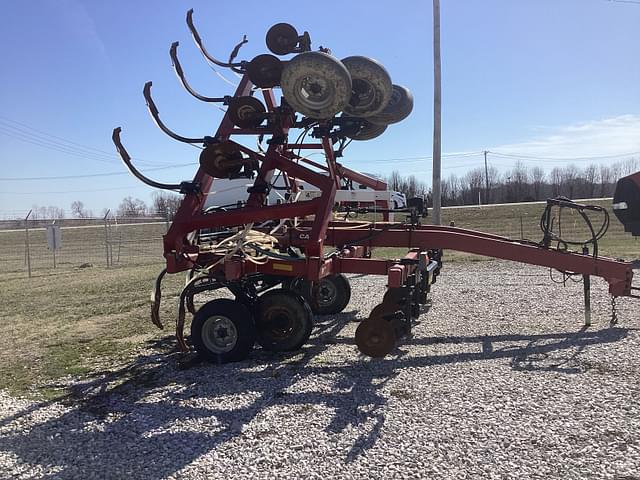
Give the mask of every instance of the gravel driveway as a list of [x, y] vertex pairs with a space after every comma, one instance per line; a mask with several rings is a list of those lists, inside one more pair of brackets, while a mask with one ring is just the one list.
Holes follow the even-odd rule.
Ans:
[[33, 403], [0, 395], [0, 478], [107, 478], [257, 478], [477, 478], [640, 479], [640, 301], [618, 300], [620, 324], [609, 329], [610, 303], [604, 281], [593, 280], [594, 326], [582, 331], [582, 285], [570, 283], [565, 287], [550, 282], [548, 270], [498, 262], [447, 264], [434, 289], [434, 306], [414, 329], [414, 337], [401, 344], [394, 354], [380, 361], [360, 356], [352, 342], [357, 320], [362, 319], [381, 298], [385, 281], [377, 277], [352, 277], [353, 297], [344, 314], [321, 318], [309, 345], [293, 355], [272, 355], [256, 350], [247, 362], [227, 365], [201, 365], [178, 371], [175, 358], [148, 347], [134, 364], [94, 379], [74, 384], [75, 400], [64, 403]]

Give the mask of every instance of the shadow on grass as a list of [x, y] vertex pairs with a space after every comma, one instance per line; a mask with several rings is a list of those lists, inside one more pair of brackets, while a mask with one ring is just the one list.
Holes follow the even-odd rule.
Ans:
[[[576, 356], [589, 346], [620, 341], [628, 335], [629, 329], [616, 328], [536, 335], [453, 336], [408, 339], [407, 343], [425, 349], [441, 345], [466, 351], [420, 357], [409, 355], [402, 345], [387, 359], [369, 360], [357, 355], [355, 346], [351, 360], [324, 360], [317, 357], [337, 343], [352, 343], [352, 339], [338, 337], [342, 329], [356, 318], [356, 311], [321, 319], [309, 344], [302, 351], [285, 355], [254, 351], [250, 359], [240, 363], [221, 365], [200, 364], [186, 370], [177, 369], [178, 354], [172, 348], [174, 341], [170, 336], [149, 343], [149, 353], [115, 371], [99, 372], [89, 380], [70, 386], [68, 394], [56, 400], [70, 407], [57, 417], [38, 423], [27, 431], [21, 431], [17, 423], [10, 434], [0, 434], [0, 451], [10, 452], [27, 464], [45, 464], [57, 469], [49, 478], [65, 479], [82, 478], [89, 472], [98, 472], [106, 478], [149, 478], [148, 467], [152, 464], [153, 475], [165, 477], [177, 472], [199, 457], [244, 434], [245, 427], [268, 408], [275, 406], [296, 407], [292, 414], [300, 416], [300, 421], [312, 413], [311, 405], [325, 405], [334, 410], [325, 430], [329, 433], [341, 434], [351, 426], [368, 426], [362, 435], [354, 439], [344, 458], [345, 463], [351, 462], [376, 444], [384, 425], [387, 399], [381, 390], [405, 368], [434, 367], [455, 363], [507, 359], [512, 368], [523, 372], [548, 371], [574, 374], [586, 371], [574, 366]], [[292, 388], [298, 381], [313, 377], [334, 378], [332, 391], [297, 392]], [[54, 402], [41, 402], [0, 421], [1, 428], [25, 417], [40, 415]], [[187, 425], [178, 430], [177, 424], [203, 421], [197, 432]], [[220, 407], [215, 400], [229, 396]], [[230, 401], [235, 396], [249, 401]]]

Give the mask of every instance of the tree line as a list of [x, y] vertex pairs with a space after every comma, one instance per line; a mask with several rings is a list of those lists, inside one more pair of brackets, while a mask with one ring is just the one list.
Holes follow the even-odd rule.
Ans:
[[[547, 172], [539, 166], [530, 167], [519, 161], [509, 170], [502, 173], [491, 165], [486, 169], [482, 166], [473, 169], [461, 176], [453, 174], [442, 180], [442, 206], [450, 206], [476, 204], [522, 202], [543, 200], [550, 197], [565, 196], [573, 199], [582, 198], [608, 197], [613, 195], [616, 181], [621, 177], [640, 171], [640, 159], [633, 158], [628, 160], [611, 164], [591, 164], [583, 168], [572, 164], [564, 167], [556, 167]], [[123, 198], [115, 213], [119, 217], [159, 216], [171, 220], [179, 207], [182, 197], [176, 194], [164, 192], [153, 192], [151, 204], [147, 205], [143, 200], [129, 196]], [[389, 190], [401, 192], [409, 198], [419, 196], [426, 198], [431, 204], [431, 190], [427, 183], [414, 175], [404, 175], [395, 169], [384, 179], [387, 183]], [[34, 220], [55, 219], [65, 219], [65, 210], [58, 207], [33, 205], [30, 218]], [[82, 201], [73, 201], [70, 209], [72, 218], [95, 218], [93, 211], [86, 209]], [[107, 209], [103, 209], [100, 216], [104, 217], [107, 213]]]
[[[591, 164], [582, 168], [572, 164], [564, 167], [555, 167], [547, 173], [541, 166], [529, 167], [519, 160], [511, 170], [501, 173], [494, 167], [477, 167], [460, 176], [452, 174], [441, 181], [442, 206], [450, 206], [476, 204], [521, 202], [545, 200], [550, 197], [565, 196], [572, 199], [583, 198], [609, 197], [613, 195], [616, 182], [619, 178], [631, 174], [640, 170], [640, 159], [633, 158], [628, 160], [611, 164]], [[422, 196], [430, 203], [431, 191], [426, 182], [413, 175], [404, 176], [398, 171], [393, 171], [385, 179], [390, 190], [404, 193], [407, 197]]]

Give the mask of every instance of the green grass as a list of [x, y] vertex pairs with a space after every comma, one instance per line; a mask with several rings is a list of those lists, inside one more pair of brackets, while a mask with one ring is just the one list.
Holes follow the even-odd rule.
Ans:
[[[30, 279], [11, 274], [0, 275], [0, 303], [4, 306], [0, 315], [0, 330], [5, 346], [0, 352], [0, 387], [16, 394], [46, 396], [56, 379], [70, 375], [76, 376], [102, 370], [131, 358], [148, 340], [156, 339], [167, 334], [156, 329], [149, 320], [149, 292], [160, 266], [145, 265], [125, 268], [111, 268], [97, 267], [41, 274]], [[173, 318], [175, 312], [173, 307], [183, 276], [167, 276], [166, 287], [167, 297], [163, 303], [162, 314], [167, 318]]]

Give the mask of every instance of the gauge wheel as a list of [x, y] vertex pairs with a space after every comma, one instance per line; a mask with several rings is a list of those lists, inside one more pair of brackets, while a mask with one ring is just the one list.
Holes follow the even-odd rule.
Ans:
[[313, 326], [312, 313], [307, 301], [300, 295], [291, 290], [283, 289], [276, 289], [268, 292], [259, 297], [255, 309], [255, 313], [257, 337], [257, 342], [266, 350], [278, 352], [292, 351], [300, 349], [309, 339]]
[[257, 127], [262, 123], [266, 109], [262, 102], [256, 98], [251, 96], [242, 96], [233, 98], [230, 103], [228, 109], [229, 117], [234, 124], [240, 128], [253, 128]]
[[253, 58], [247, 65], [247, 74], [254, 85], [259, 88], [271, 88], [280, 84], [281, 77], [283, 70], [283, 62], [278, 58], [273, 55], [267, 54], [262, 54]]
[[252, 350], [256, 339], [256, 331], [250, 310], [239, 302], [228, 299], [216, 299], [205, 304], [195, 313], [191, 327], [191, 340], [198, 354], [208, 361], [215, 363], [226, 363], [244, 360]]
[[345, 137], [358, 141], [371, 140], [383, 134], [388, 127], [385, 125], [376, 125], [363, 118], [345, 116], [344, 113], [340, 118], [347, 118], [346, 122], [342, 126]]
[[413, 109], [413, 96], [410, 90], [406, 87], [394, 84], [391, 98], [385, 108], [379, 113], [366, 119], [370, 122], [379, 125], [387, 125], [400, 122], [409, 116]]
[[351, 288], [348, 280], [343, 274], [338, 274], [325, 277], [319, 281], [313, 283], [311, 307], [314, 313], [321, 315], [326, 315], [337, 314], [344, 310], [350, 301], [351, 293]]
[[285, 99], [292, 108], [308, 117], [320, 120], [329, 119], [345, 108], [351, 97], [352, 84], [349, 72], [341, 62], [332, 56], [322, 52], [303, 52], [287, 62], [283, 70], [281, 80], [281, 86]]
[[361, 56], [351, 56], [342, 60], [342, 62], [350, 73], [352, 81], [352, 94], [349, 101], [344, 110], [348, 115], [359, 117], [367, 117], [375, 115], [383, 111], [389, 102], [392, 96], [392, 84], [390, 76], [384, 67], [377, 61], [367, 57]]
[[243, 156], [241, 151], [231, 142], [224, 142], [216, 144], [210, 145], [204, 148], [200, 153], [199, 162], [203, 171], [209, 175], [216, 178], [227, 178], [240, 172], [243, 166]]
[[272, 26], [268, 31], [266, 37], [266, 44], [270, 51], [278, 55], [285, 55], [291, 53], [295, 50], [298, 43], [298, 32], [292, 25], [285, 23], [279, 23]]

